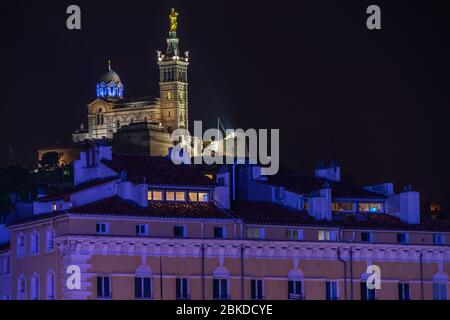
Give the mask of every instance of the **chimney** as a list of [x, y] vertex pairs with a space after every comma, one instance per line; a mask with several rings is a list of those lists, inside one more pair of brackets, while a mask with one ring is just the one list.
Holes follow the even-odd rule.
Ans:
[[315, 176], [321, 178], [327, 179], [328, 180], [339, 182], [341, 180], [341, 176], [340, 167], [337, 163], [336, 161], [331, 161], [329, 165], [327, 167], [322, 161], [318, 166], [315, 171]]

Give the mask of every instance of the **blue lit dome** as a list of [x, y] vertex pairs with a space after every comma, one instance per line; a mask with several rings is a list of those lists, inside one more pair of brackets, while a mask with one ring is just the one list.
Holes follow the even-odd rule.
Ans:
[[102, 98], [119, 99], [123, 98], [123, 93], [124, 87], [118, 74], [111, 69], [111, 63], [109, 60], [108, 65], [108, 71], [100, 77], [97, 83], [96, 89], [98, 98]]

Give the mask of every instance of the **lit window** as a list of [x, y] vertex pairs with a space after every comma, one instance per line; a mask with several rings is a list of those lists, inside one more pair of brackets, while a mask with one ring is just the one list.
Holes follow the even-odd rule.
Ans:
[[286, 239], [289, 240], [302, 240], [303, 238], [303, 230], [301, 229], [290, 229], [286, 230]]
[[108, 224], [106, 223], [96, 223], [96, 233], [101, 234], [107, 234], [108, 232]]
[[54, 203], [52, 205], [52, 211], [57, 211], [57, 205], [58, 204]]
[[194, 202], [198, 202], [198, 193], [194, 192], [189, 192], [189, 201]]
[[336, 239], [336, 231], [332, 230], [319, 230], [318, 235], [318, 240], [321, 241], [335, 241]]
[[173, 192], [166, 192], [166, 201], [174, 201], [175, 199], [175, 193]]
[[254, 228], [252, 227], [247, 229], [247, 237], [250, 239], [264, 239], [265, 237], [265, 229], [263, 228]]
[[151, 201], [151, 200], [156, 201], [162, 201], [163, 199], [163, 195], [161, 191], [149, 191], [148, 194], [148, 200]]
[[382, 203], [359, 203], [359, 211], [362, 212], [382, 212]]
[[350, 212], [354, 211], [354, 204], [352, 203], [342, 203], [338, 202], [336, 203], [332, 203], [332, 209], [333, 211], [346, 212]]
[[198, 194], [199, 202], [208, 202], [208, 193], [200, 193]]
[[186, 197], [185, 192], [176, 192], [176, 201], [186, 201]]

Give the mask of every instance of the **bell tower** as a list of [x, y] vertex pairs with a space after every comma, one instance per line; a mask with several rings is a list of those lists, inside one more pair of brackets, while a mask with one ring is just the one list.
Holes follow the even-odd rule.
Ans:
[[178, 44], [179, 40], [176, 33], [177, 29], [177, 23], [178, 13], [172, 8], [169, 16], [170, 24], [170, 29], [169, 36], [167, 40], [167, 48], [165, 54], [158, 50], [158, 62], [160, 73], [160, 94], [161, 124], [170, 132], [178, 128], [184, 128], [188, 129], [188, 91], [187, 72], [189, 64], [189, 52], [185, 52], [183, 56], [180, 56]]

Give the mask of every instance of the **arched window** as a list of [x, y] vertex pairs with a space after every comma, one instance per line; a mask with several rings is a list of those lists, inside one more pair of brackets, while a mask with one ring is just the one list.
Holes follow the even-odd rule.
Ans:
[[303, 273], [300, 269], [296, 268], [291, 270], [288, 274], [288, 299], [291, 300], [303, 300], [304, 298], [303, 280], [304, 278]]
[[227, 268], [222, 266], [218, 266], [215, 270], [213, 274], [213, 298], [216, 300], [229, 300], [230, 296], [229, 292], [230, 292], [229, 272]]
[[50, 227], [47, 231], [46, 234], [46, 251], [50, 251], [54, 250], [54, 243], [55, 231], [54, 229]]
[[40, 292], [40, 278], [38, 274], [37, 273], [33, 273], [30, 284], [30, 299], [33, 300], [39, 300]]
[[49, 300], [55, 300], [55, 291], [56, 293], [55, 286], [55, 274], [53, 270], [49, 270], [47, 273], [46, 278], [46, 299]]
[[135, 282], [135, 298], [138, 299], [151, 299], [152, 297], [153, 290], [152, 289], [152, 272], [149, 266], [145, 265], [141, 265], [136, 269]]
[[20, 300], [25, 300], [26, 298], [27, 291], [26, 282], [26, 277], [22, 274], [21, 274], [18, 279], [17, 282], [17, 299]]
[[31, 255], [35, 255], [39, 254], [39, 235], [38, 231], [34, 230], [33, 230], [31, 234], [30, 241], [30, 253]]
[[26, 237], [24, 233], [22, 232], [20, 232], [17, 237], [17, 255], [18, 257], [25, 256], [26, 254]]

